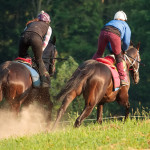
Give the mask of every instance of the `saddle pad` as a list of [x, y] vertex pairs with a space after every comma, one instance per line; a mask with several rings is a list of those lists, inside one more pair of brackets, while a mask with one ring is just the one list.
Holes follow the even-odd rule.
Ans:
[[32, 59], [29, 57], [26, 58], [18, 57], [14, 60], [17, 61], [30, 65], [31, 67], [32, 65]]
[[112, 60], [110, 57], [111, 57], [110, 55], [109, 57], [107, 55], [105, 59], [105, 57], [103, 58], [98, 58], [95, 60], [106, 65], [110, 70], [112, 74], [113, 78], [114, 87], [114, 91], [118, 90], [120, 86], [120, 80], [118, 72], [114, 64], [114, 60], [113, 59], [115, 58], [112, 57]]
[[20, 63], [26, 67], [30, 72], [32, 78], [33, 86], [35, 87], [39, 87], [40, 85], [40, 78], [38, 72], [34, 69], [26, 64], [25, 64], [21, 62], [16, 61], [14, 62]]

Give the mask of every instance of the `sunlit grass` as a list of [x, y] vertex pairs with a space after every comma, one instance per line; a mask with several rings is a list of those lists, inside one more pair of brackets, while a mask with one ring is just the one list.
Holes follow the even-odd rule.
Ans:
[[125, 123], [122, 121], [115, 120], [111, 121], [105, 121], [102, 125], [91, 123], [87, 125], [81, 125], [81, 127], [76, 129], [71, 125], [69, 125], [66, 127], [60, 128], [58, 129], [54, 132], [40, 133], [32, 136], [27, 135], [23, 137], [4, 139], [0, 141], [0, 150], [54, 150], [66, 150], [64, 149], [71, 150], [93, 150], [91, 149], [108, 150], [113, 149], [117, 150], [124, 149], [122, 150], [131, 149], [150, 149], [150, 121], [149, 119], [145, 119], [141, 120], [142, 119], [131, 118], [133, 119], [128, 119]]

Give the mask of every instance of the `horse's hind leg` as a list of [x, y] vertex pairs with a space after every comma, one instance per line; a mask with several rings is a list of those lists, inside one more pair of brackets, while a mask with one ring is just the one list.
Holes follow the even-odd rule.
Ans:
[[86, 105], [84, 110], [81, 115], [77, 118], [75, 122], [74, 127], [79, 127], [84, 119], [89, 116], [89, 115], [92, 111], [95, 105], [96, 104], [92, 105], [94, 104], [90, 105], [89, 104], [87, 105]]
[[[51, 122], [52, 118], [52, 112], [53, 104], [50, 98], [49, 92], [48, 92], [46, 93], [45, 94], [44, 98], [45, 100], [43, 101], [46, 101], [42, 104], [45, 105], [46, 105], [46, 111], [48, 112], [46, 120], [47, 122], [48, 127], [49, 126]], [[42, 102], [43, 100], [44, 99], [41, 100]]]
[[9, 100], [8, 101], [10, 104], [11, 109], [10, 107], [12, 113], [13, 113], [15, 118], [17, 118], [19, 114], [21, 106], [20, 102], [14, 99]]
[[99, 104], [98, 103], [97, 110], [97, 123], [102, 124], [103, 112], [103, 105]]
[[74, 90], [69, 94], [67, 95], [63, 101], [61, 106], [59, 110], [58, 111], [56, 120], [52, 128], [53, 131], [56, 127], [60, 119], [68, 107], [69, 105], [74, 99], [77, 95], [76, 91]]
[[80, 116], [76, 119], [74, 126], [75, 127], [79, 127], [84, 119], [89, 116], [92, 111], [94, 107], [97, 103], [96, 92], [98, 90], [97, 87], [97, 81], [93, 81], [92, 85], [89, 85], [90, 88], [86, 91], [84, 93], [85, 103], [86, 101], [85, 107], [83, 111]]

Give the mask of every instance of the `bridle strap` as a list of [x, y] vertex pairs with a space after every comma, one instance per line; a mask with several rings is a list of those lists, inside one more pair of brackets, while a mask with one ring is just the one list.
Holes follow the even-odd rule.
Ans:
[[[131, 68], [133, 66], [133, 69], [135, 73], [137, 73], [139, 69], [139, 63], [140, 65], [139, 56], [139, 52], [138, 50], [136, 58], [131, 57], [130, 55], [124, 54], [125, 57], [125, 61], [127, 59], [129, 61], [130, 65]], [[133, 65], [136, 63], [135, 62], [138, 62], [137, 70]], [[131, 59], [135, 60], [133, 62], [129, 59], [131, 58]], [[129, 57], [130, 57], [130, 58], [129, 58]]]

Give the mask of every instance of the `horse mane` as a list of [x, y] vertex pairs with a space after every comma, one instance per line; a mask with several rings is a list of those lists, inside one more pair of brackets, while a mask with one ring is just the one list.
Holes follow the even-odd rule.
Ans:
[[78, 67], [72, 75], [70, 79], [67, 82], [64, 88], [60, 91], [56, 97], [57, 100], [60, 100], [65, 98], [73, 89], [76, 90], [80, 84], [86, 81], [95, 71], [95, 65], [100, 63], [96, 61], [91, 59], [92, 60], [88, 60], [86, 61]]

